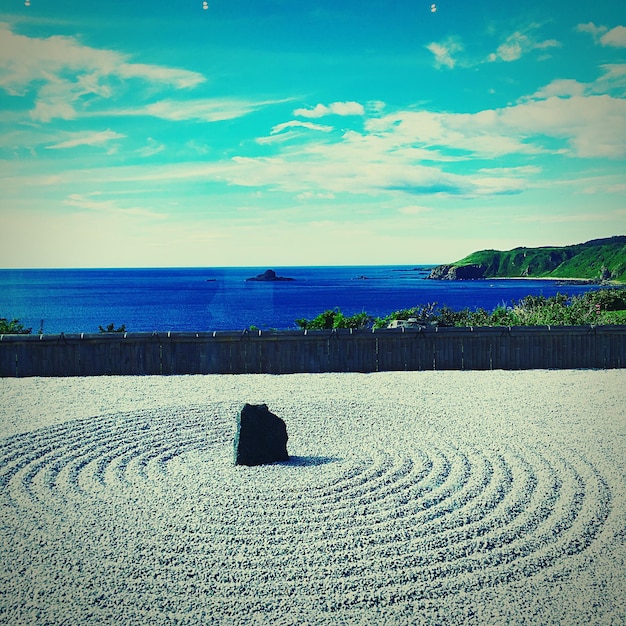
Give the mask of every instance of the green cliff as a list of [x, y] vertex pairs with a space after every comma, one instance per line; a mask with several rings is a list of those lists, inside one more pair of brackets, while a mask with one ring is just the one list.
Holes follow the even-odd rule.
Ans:
[[626, 283], [626, 236], [616, 236], [609, 238], [592, 240], [584, 243], [561, 247], [516, 248], [508, 251], [488, 250], [477, 251], [462, 259], [449, 265], [440, 265], [432, 270], [429, 278], [443, 280], [457, 280], [524, 277], [533, 278], [582, 279], [593, 281], [608, 281]]

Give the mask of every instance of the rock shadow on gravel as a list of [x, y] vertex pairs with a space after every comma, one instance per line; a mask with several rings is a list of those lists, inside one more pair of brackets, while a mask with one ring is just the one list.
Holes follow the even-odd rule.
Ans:
[[342, 461], [343, 459], [338, 457], [320, 456], [290, 456], [288, 460], [275, 463], [276, 465], [280, 465], [294, 467], [314, 467]]

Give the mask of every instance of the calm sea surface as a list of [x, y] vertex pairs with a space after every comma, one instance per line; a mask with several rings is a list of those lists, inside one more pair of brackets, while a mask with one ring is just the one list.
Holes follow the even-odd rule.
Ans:
[[597, 287], [586, 285], [565, 285], [546, 280], [436, 281], [425, 279], [431, 267], [397, 266], [365, 266], [361, 267], [274, 267], [278, 275], [294, 278], [294, 282], [246, 282], [246, 278], [258, 275], [268, 268], [177, 268], [131, 269], [0, 270], [0, 317], [17, 318], [36, 333], [43, 324], [44, 333], [77, 332], [97, 333], [99, 325], [124, 324], [129, 332], [239, 330], [254, 325], [262, 329], [294, 329], [298, 318], [313, 318], [324, 310], [338, 307], [347, 315], [365, 311], [374, 316], [383, 316], [396, 310], [433, 302], [459, 309], [466, 307], [492, 309], [502, 303], [508, 304], [529, 294], [550, 296], [556, 293], [579, 294]]

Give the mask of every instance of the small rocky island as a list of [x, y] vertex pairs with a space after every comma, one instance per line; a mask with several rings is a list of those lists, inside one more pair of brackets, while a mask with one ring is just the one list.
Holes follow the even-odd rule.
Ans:
[[285, 277], [277, 276], [275, 270], [269, 269], [264, 272], [260, 274], [255, 277], [247, 278], [246, 281], [271, 282], [276, 282], [293, 281], [296, 279]]

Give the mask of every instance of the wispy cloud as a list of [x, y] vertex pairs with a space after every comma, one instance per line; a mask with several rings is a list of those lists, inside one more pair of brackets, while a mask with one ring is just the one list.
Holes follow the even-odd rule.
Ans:
[[617, 98], [621, 98], [626, 87], [626, 64], [606, 64], [599, 66], [600, 73], [597, 79], [590, 82], [582, 82], [572, 79], [557, 79], [539, 89], [531, 95], [520, 98], [520, 102], [526, 102], [536, 100], [543, 100], [553, 97], [561, 98], [576, 97], [586, 97], [596, 95], [611, 95]]
[[126, 207], [122, 206], [115, 200], [104, 200], [96, 199], [101, 195], [99, 191], [89, 194], [71, 194], [65, 199], [64, 204], [71, 207], [84, 211], [92, 211], [119, 216], [120, 215], [152, 219], [165, 219], [167, 215], [159, 213], [141, 206], [130, 206]]
[[578, 81], [571, 79], [557, 79], [539, 89], [531, 96], [524, 100], [529, 100], [546, 99], [552, 97], [568, 97], [583, 96], [586, 90], [586, 86]]
[[96, 146], [105, 144], [113, 140], [126, 138], [126, 135], [109, 130], [96, 132], [83, 132], [67, 133], [72, 137], [52, 145], [46, 146], [47, 149], [67, 149], [85, 145], [88, 146]]
[[294, 120], [289, 122], [283, 123], [277, 125], [272, 128], [271, 133], [273, 135], [280, 133], [289, 128], [302, 128], [324, 132], [329, 132], [333, 130], [333, 127], [328, 125], [323, 125], [307, 122], [303, 122]]
[[203, 98], [183, 100], [166, 99], [140, 106], [107, 110], [102, 112], [85, 112], [82, 117], [143, 117], [152, 117], [172, 121], [187, 121], [216, 122], [236, 119], [250, 114], [267, 106], [283, 103], [288, 100], [283, 99], [273, 100], [261, 100], [257, 101], [232, 98]]
[[309, 131], [329, 133], [335, 130], [333, 126], [318, 124], [310, 122], [303, 122], [296, 119], [291, 121], [279, 124], [273, 127], [269, 136], [261, 137], [256, 140], [258, 144], [282, 143], [294, 139], [301, 138], [303, 132]]
[[359, 102], [335, 102], [328, 105], [318, 104], [313, 109], [299, 108], [292, 113], [296, 116], [308, 118], [318, 118], [330, 115], [347, 116], [360, 116], [364, 115], [364, 108]]
[[454, 68], [457, 62], [455, 58], [454, 58], [456, 54], [462, 52], [464, 48], [463, 44], [456, 38], [449, 38], [444, 41], [439, 43], [435, 42], [429, 44], [425, 47], [435, 56], [435, 66], [438, 68], [443, 67]]
[[150, 137], [148, 137], [147, 145], [144, 146], [137, 151], [140, 156], [147, 158], [163, 152], [166, 148], [166, 146]]
[[117, 67], [114, 73], [118, 76], [124, 79], [133, 78], [138, 78], [153, 83], [170, 86], [179, 89], [190, 89], [206, 81], [204, 76], [196, 72], [187, 70], [147, 64], [131, 63], [120, 63]]
[[453, 36], [441, 41], [428, 44], [426, 48], [433, 54], [436, 68], [446, 67], [452, 69], [458, 66], [467, 67], [472, 67], [480, 65], [486, 62], [511, 62], [519, 60], [525, 55], [536, 50], [546, 50], [553, 48], [560, 47], [562, 43], [554, 39], [540, 39], [536, 37], [534, 31], [540, 27], [536, 24], [531, 24], [525, 28], [512, 33], [497, 47], [496, 51], [491, 53], [486, 57], [473, 57], [466, 54], [465, 46], [459, 37]]
[[124, 114], [141, 115], [146, 115], [173, 121], [194, 120], [209, 122], [224, 121], [244, 116], [270, 103], [264, 102], [249, 102], [233, 99], [199, 99], [182, 101], [172, 100], [164, 100], [133, 110], [127, 110]]
[[308, 191], [297, 195], [297, 199], [305, 201], [314, 200], [330, 200], [336, 197], [333, 193], [316, 192], [312, 192]]
[[587, 33], [591, 35], [596, 42], [599, 42], [600, 38], [608, 29], [604, 26], [598, 26], [592, 22], [582, 24], [578, 24], [575, 29], [578, 32]]
[[517, 31], [508, 36], [506, 40], [498, 46], [497, 50], [488, 56], [488, 60], [491, 62], [499, 61], [510, 62], [519, 60], [524, 55], [535, 50], [542, 50], [561, 46], [560, 42], [553, 39], [538, 41], [531, 35], [532, 27], [527, 32], [521, 31]]

